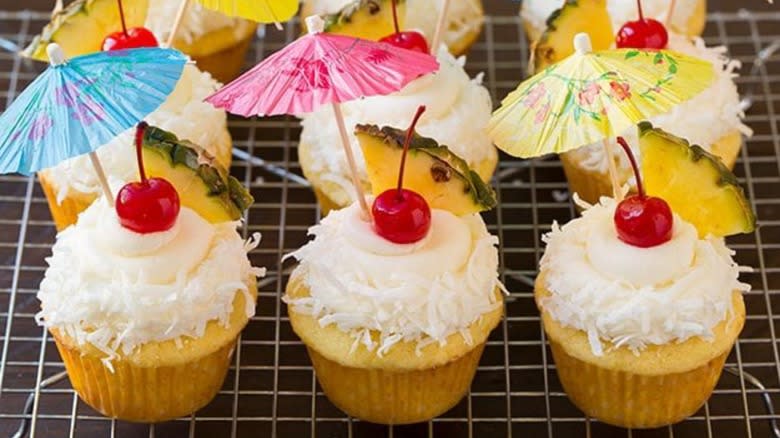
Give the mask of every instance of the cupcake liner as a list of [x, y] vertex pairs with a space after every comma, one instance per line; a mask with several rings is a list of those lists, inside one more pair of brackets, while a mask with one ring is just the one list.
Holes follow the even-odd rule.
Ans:
[[254, 37], [254, 31], [249, 36], [237, 42], [233, 45], [229, 47], [208, 55], [192, 57], [199, 69], [209, 72], [218, 82], [227, 83], [238, 77], [241, 72], [245, 61], [246, 54]]
[[236, 343], [236, 339], [207, 355], [180, 365], [147, 367], [139, 366], [124, 358], [112, 361], [113, 372], [104, 365], [100, 356], [92, 352], [86, 352], [52, 332], [59, 352], [65, 365], [72, 386], [85, 403], [106, 416], [127, 421], [150, 423], [165, 421], [193, 413], [210, 402], [221, 388], [230, 364], [230, 359]]
[[321, 355], [313, 348], [307, 347], [319, 382], [328, 398], [339, 408], [353, 417], [379, 424], [407, 424], [430, 420], [454, 407], [466, 394], [472, 381], [485, 345], [484, 343], [476, 346], [464, 355], [442, 366], [415, 370], [384, 370], [380, 368], [357, 368], [345, 366]]
[[684, 373], [652, 375], [644, 375], [623, 371], [609, 369], [580, 360], [571, 355], [557, 342], [549, 340], [558, 375], [565, 391], [574, 404], [588, 415], [606, 423], [620, 427], [633, 429], [654, 428], [676, 423], [695, 413], [709, 398], [719, 378], [728, 355], [728, 351], [699, 367]]

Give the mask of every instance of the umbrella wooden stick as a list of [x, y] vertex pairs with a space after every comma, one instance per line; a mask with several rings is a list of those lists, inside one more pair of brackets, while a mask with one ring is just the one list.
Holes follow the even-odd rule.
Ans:
[[114, 207], [114, 198], [109, 185], [103, 168], [97, 154], [93, 151], [88, 154], [92, 165], [98, 177], [103, 193], [106, 198], [108, 202], [109, 206]]
[[[110, 206], [114, 206], [114, 199], [104, 171], [99, 159], [96, 153], [93, 151], [89, 153], [89, 157], [96, 172], [103, 191]], [[59, 45], [52, 43], [47, 46], [47, 52], [50, 64], [54, 66], [60, 65], [66, 62], [66, 59], [64, 53]]]
[[437, 52], [442, 39], [447, 18], [449, 8], [451, 0], [444, 0], [439, 15], [434, 34], [430, 48], [431, 54], [435, 56]]
[[613, 191], [613, 196], [618, 202], [623, 200], [623, 193], [618, 174], [618, 172], [614, 157], [615, 157], [613, 144], [607, 139], [602, 141], [605, 148], [607, 163], [608, 161], [608, 171]]
[[179, 8], [176, 15], [165, 46], [172, 49], [175, 38], [177, 32], [183, 20], [186, 11], [189, 4], [189, 0], [182, 0]]
[[671, 26], [671, 20], [674, 13], [675, 8], [676, 4], [676, 0], [671, 0], [667, 11], [666, 16], [664, 21], [666, 26], [669, 27]]
[[277, 30], [282, 31], [283, 27], [277, 18], [276, 15], [270, 5], [269, 0], [260, 0], [260, 3], [265, 7], [266, 11], [273, 19], [274, 24]]
[[333, 103], [332, 106], [336, 119], [342, 143], [347, 159], [348, 164], [350, 168], [351, 177], [362, 212], [363, 219], [368, 221], [370, 217], [370, 211], [366, 201], [365, 196], [358, 172], [357, 167], [352, 149], [339, 103]]

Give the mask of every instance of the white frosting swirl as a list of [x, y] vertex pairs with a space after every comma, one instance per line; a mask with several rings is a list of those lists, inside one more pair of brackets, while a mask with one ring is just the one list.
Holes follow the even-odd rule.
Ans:
[[[390, 242], [376, 235], [370, 223], [361, 220], [359, 207], [354, 204], [344, 209], [334, 211], [308, 232], [316, 238], [290, 256], [301, 261], [292, 281], [302, 281], [311, 295], [304, 298], [283, 298], [295, 311], [317, 317], [321, 325], [335, 324], [339, 329], [352, 335], [355, 341], [353, 349], [362, 344], [380, 356], [390, 350], [393, 345], [402, 341], [417, 342], [418, 349], [433, 342], [444, 344], [450, 334], [459, 333], [470, 343], [469, 326], [482, 315], [495, 309], [502, 304], [496, 298], [496, 289], [501, 287], [497, 274], [498, 263], [497, 238], [490, 235], [479, 215], [457, 216], [442, 210], [433, 210], [431, 229], [426, 239], [413, 244], [401, 245]], [[379, 339], [375, 342], [370, 335], [371, 330], [379, 332]]]
[[[417, 79], [400, 91], [386, 96], [375, 96], [342, 104], [342, 111], [362, 180], [368, 181], [363, 155], [357, 139], [353, 134], [354, 126], [360, 123], [383, 126], [406, 127], [418, 106], [423, 104], [427, 106], [415, 129], [420, 135], [436, 139], [440, 144], [444, 144], [473, 167], [490, 157], [496, 151], [485, 130], [491, 114], [492, 103], [488, 92], [482, 84], [481, 75], [471, 80], [463, 69], [465, 58], [455, 59], [443, 46], [438, 55], [440, 71]], [[303, 116], [301, 142], [312, 146], [313, 172], [325, 174], [325, 178], [342, 186], [351, 198], [355, 200], [351, 184], [350, 174], [333, 111], [330, 107], [324, 107], [314, 112]]]
[[[215, 108], [203, 100], [220, 86], [208, 73], [202, 72], [192, 65], [186, 65], [181, 78], [173, 91], [159, 108], [145, 118], [147, 122], [175, 134], [181, 139], [189, 140], [203, 147], [213, 155], [218, 156], [216, 147], [223, 146], [227, 119], [224, 111]], [[61, 203], [71, 191], [96, 195], [102, 193], [100, 183], [88, 157], [84, 155], [66, 161], [46, 171], [57, 187], [57, 202]], [[134, 131], [132, 127], [98, 149], [97, 154], [106, 173], [114, 183], [125, 183], [137, 178], [137, 170], [134, 145]]]
[[673, 237], [669, 242], [652, 248], [637, 248], [624, 243], [617, 237], [613, 222], [616, 201], [603, 197], [601, 202], [585, 211], [582, 216], [561, 227], [554, 223], [551, 232], [544, 237], [547, 247], [541, 262], [544, 285], [551, 295], [540, 300], [541, 307], [555, 320], [563, 325], [587, 332], [593, 354], [603, 355], [602, 341], [609, 341], [617, 347], [625, 346], [639, 353], [645, 346], [681, 342], [693, 337], [712, 339], [714, 327], [732, 315], [732, 295], [734, 291], [748, 291], [751, 287], [737, 280], [741, 269], [732, 259], [732, 253], [719, 238], [699, 239], [693, 226], [675, 215]]
[[[654, 126], [687, 139], [691, 143], [699, 145], [709, 151], [713, 144], [725, 136], [737, 130], [746, 135], [751, 135], [752, 131], [742, 123], [744, 114], [740, 106], [740, 99], [734, 79], [737, 75], [736, 71], [740, 66], [739, 61], [728, 59], [725, 55], [727, 49], [722, 46], [707, 48], [701, 38], [690, 39], [676, 34], [670, 34], [669, 49], [712, 62], [715, 73], [715, 77], [711, 86], [695, 97], [677, 106], [667, 113], [650, 119]], [[604, 146], [599, 142], [576, 150], [574, 154], [585, 169], [605, 173], [609, 170]], [[613, 141], [614, 158], [625, 175], [630, 168], [630, 163], [620, 147]], [[637, 158], [641, 160], [638, 144], [638, 134], [636, 128], [632, 128], [623, 135], [632, 147]]]
[[[234, 29], [236, 38], [242, 37], [241, 19], [224, 15], [206, 8], [196, 1], [190, 1], [176, 35], [188, 44], [192, 44], [196, 39], [212, 32], [224, 29]], [[164, 0], [149, 0], [149, 7], [145, 26], [156, 35], [159, 41], [167, 41], [173, 23], [181, 3], [180, 1]]]
[[35, 316], [39, 324], [62, 331], [80, 345], [91, 344], [106, 354], [106, 366], [121, 352], [128, 355], [138, 346], [149, 342], [202, 336], [208, 323], [214, 320], [227, 327], [236, 293], [245, 293], [247, 318], [254, 315], [254, 302], [246, 283], [251, 277], [264, 275], [264, 269], [253, 268], [247, 258], [247, 252], [258, 245], [259, 235], [246, 244], [235, 231], [237, 223], [230, 222], [211, 225], [191, 210], [183, 207], [175, 225], [169, 231], [140, 235], [121, 226], [113, 208], [109, 207], [102, 197], [80, 215], [78, 222], [60, 233], [47, 261], [49, 265], [37, 295], [43, 309]]
[[[562, 7], [563, 1], [543, 0], [522, 0], [521, 16], [539, 33], [543, 32], [546, 27], [546, 21], [553, 12]], [[614, 33], [627, 22], [638, 19], [636, 2], [626, 0], [607, 0], [607, 7], [612, 23]], [[698, 3], [704, 0], [676, 0], [675, 10], [672, 19], [672, 28], [682, 33], [686, 32], [691, 18], [696, 9]], [[664, 22], [671, 0], [642, 0], [643, 16]]]
[[[481, 5], [481, 0], [451, 0], [446, 19], [443, 40], [449, 48], [465, 36], [480, 29], [484, 20]], [[445, 0], [406, 0], [405, 15], [403, 19], [404, 30], [416, 30], [421, 32], [429, 43], [433, 37], [438, 17]], [[338, 12], [356, 0], [304, 0], [312, 14], [332, 14]]]

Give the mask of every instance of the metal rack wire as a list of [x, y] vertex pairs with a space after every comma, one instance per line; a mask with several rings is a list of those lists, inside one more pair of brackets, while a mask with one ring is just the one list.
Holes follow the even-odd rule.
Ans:
[[[225, 385], [213, 402], [194, 416], [155, 426], [119, 422], [103, 417], [78, 400], [65, 377], [61, 360], [45, 330], [36, 326], [32, 318], [39, 305], [35, 297], [55, 233], [43, 195], [34, 178], [6, 176], [0, 178], [0, 436], [222, 437], [279, 436], [361, 437], [365, 436], [456, 437], [490, 436], [605, 437], [780, 437], [772, 401], [780, 399], [780, 356], [776, 333], [780, 299], [780, 133], [775, 105], [780, 98], [779, 57], [762, 50], [780, 39], [780, 14], [741, 12], [735, 14], [711, 13], [706, 43], [727, 45], [733, 56], [745, 64], [739, 86], [751, 105], [746, 122], [756, 131], [743, 149], [736, 170], [759, 216], [760, 228], [753, 234], [731, 240], [739, 263], [757, 268], [743, 278], [754, 287], [745, 297], [748, 313], [746, 326], [711, 400], [695, 415], [679, 425], [652, 431], [624, 431], [587, 419], [567, 399], [559, 383], [532, 298], [532, 281], [542, 250], [540, 238], [553, 220], [568, 221], [574, 214], [561, 168], [556, 160], [518, 161], [503, 157], [495, 182], [501, 204], [485, 218], [500, 240], [502, 277], [511, 293], [504, 322], [490, 337], [470, 394], [451, 412], [425, 424], [389, 428], [352, 420], [330, 404], [319, 389], [304, 348], [290, 328], [285, 308], [280, 301], [290, 267], [280, 265], [281, 256], [306, 242], [306, 229], [320, 217], [310, 188], [284, 173], [300, 174], [295, 147], [299, 128], [295, 119], [230, 120], [237, 151], [232, 173], [250, 187], [258, 202], [249, 210], [246, 232], [263, 232], [263, 244], [251, 254], [254, 264], [269, 267], [269, 275], [260, 285], [258, 313], [244, 332]], [[517, 16], [489, 16], [481, 39], [470, 52], [468, 71], [482, 72], [494, 100], [514, 88], [525, 70], [528, 50]], [[0, 95], [9, 103], [35, 76], [41, 68], [7, 53], [0, 53]], [[0, 13], [0, 47], [22, 46], [47, 19], [46, 13]], [[256, 41], [249, 61], [257, 61], [295, 36], [292, 27], [283, 34], [273, 33]]]

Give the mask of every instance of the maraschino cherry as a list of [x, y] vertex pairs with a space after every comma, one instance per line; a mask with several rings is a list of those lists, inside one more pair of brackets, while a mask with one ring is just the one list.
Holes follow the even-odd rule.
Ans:
[[116, 201], [116, 211], [121, 225], [126, 228], [138, 233], [144, 234], [165, 231], [171, 228], [175, 223], [180, 210], [180, 202], [178, 194], [175, 189], [167, 180], [160, 178], [147, 178], [143, 164], [142, 141], [145, 130], [148, 125], [144, 122], [140, 122], [136, 129], [135, 142], [140, 178], [140, 182], [127, 183], [119, 192]]
[[421, 33], [414, 31], [409, 31], [401, 32], [399, 28], [396, 0], [392, 0], [392, 5], [395, 33], [394, 33], [379, 40], [397, 47], [429, 54], [429, 48], [425, 38]]
[[394, 243], [405, 244], [417, 242], [426, 236], [431, 226], [431, 211], [427, 202], [420, 194], [402, 187], [405, 161], [417, 121], [425, 110], [425, 106], [420, 106], [417, 111], [406, 135], [399, 173], [398, 184], [396, 188], [389, 189], [380, 194], [374, 201], [372, 208], [374, 230], [382, 237]]
[[619, 203], [614, 214], [614, 220], [618, 236], [624, 242], [637, 247], [647, 248], [660, 245], [670, 240], [672, 236], [673, 222], [672, 212], [668, 204], [661, 198], [646, 196], [642, 183], [638, 165], [629, 146], [621, 136], [616, 139], [629, 157], [636, 179], [638, 194], [630, 196]]
[[158, 47], [158, 42], [153, 33], [149, 30], [143, 27], [136, 27], [127, 29], [122, 4], [122, 0], [117, 0], [121, 22], [122, 30], [108, 35], [104, 40], [102, 44], [102, 50], [107, 51], [147, 47]]
[[616, 37], [616, 47], [621, 48], [652, 49], [658, 50], [663, 49], [667, 46], [669, 37], [665, 26], [660, 22], [651, 18], [645, 18], [642, 11], [641, 0], [637, 0], [637, 4], [639, 20], [626, 22], [619, 30]]

